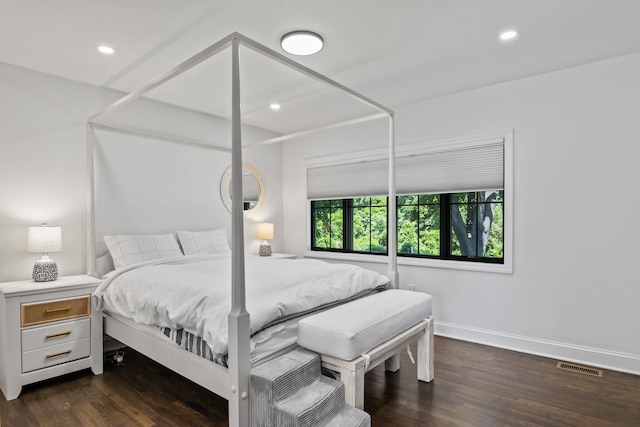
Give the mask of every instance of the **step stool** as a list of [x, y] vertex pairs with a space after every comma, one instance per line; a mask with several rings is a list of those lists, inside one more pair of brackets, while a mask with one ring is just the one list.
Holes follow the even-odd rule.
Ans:
[[252, 427], [327, 427], [331, 426], [350, 427], [371, 427], [370, 415], [363, 411], [345, 404], [344, 385], [339, 381], [321, 375], [321, 364], [319, 355], [298, 347], [294, 350], [279, 356], [259, 366], [252, 369], [250, 381], [250, 418]]

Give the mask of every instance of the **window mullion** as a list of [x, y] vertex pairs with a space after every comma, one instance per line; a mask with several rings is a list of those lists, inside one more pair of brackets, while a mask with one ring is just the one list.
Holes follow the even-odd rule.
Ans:
[[369, 221], [369, 253], [372, 253], [372, 233], [373, 229], [372, 224], [372, 198], [369, 198], [368, 201]]
[[[311, 220], [312, 224], [311, 231], [311, 246], [313, 250], [325, 250], [331, 248], [331, 208], [325, 208], [317, 206], [317, 201], [311, 201]], [[319, 210], [321, 212], [328, 212], [329, 239], [329, 248], [318, 248], [318, 243], [317, 239], [318, 229], [317, 227], [318, 215]]]
[[315, 201], [311, 201], [311, 225], [312, 223], [311, 230], [311, 249], [316, 248], [316, 243], [317, 223], [315, 207], [316, 202]]
[[329, 221], [329, 249], [333, 249], [334, 247], [334, 243], [333, 222], [333, 217], [334, 207], [330, 205], [329, 210], [329, 217], [328, 215]]
[[417, 231], [416, 229], [417, 235], [417, 251], [416, 255], [420, 256], [420, 246], [421, 242], [420, 237], [420, 228], [421, 220], [420, 209], [421, 205], [420, 203], [420, 199], [419, 195], [416, 199], [417, 205], [416, 203], [417, 221]]
[[[396, 245], [396, 249], [397, 255], [400, 255], [399, 238], [400, 233], [399, 226], [400, 224], [399, 217], [400, 219], [399, 210], [401, 207], [399, 204], [399, 196], [396, 196], [396, 238], [397, 240]], [[387, 197], [387, 255], [389, 251], [389, 212], [388, 208], [389, 204], [389, 197]]]
[[343, 243], [344, 245], [343, 250], [346, 252], [353, 252], [353, 241], [354, 237], [353, 232], [353, 199], [343, 199]]
[[482, 250], [483, 242], [483, 233], [481, 232], [482, 226], [481, 222], [484, 212], [484, 203], [480, 204], [480, 192], [476, 192], [475, 198], [476, 202], [475, 215], [475, 251], [474, 257], [478, 258], [484, 255]]
[[451, 194], [440, 194], [440, 206], [441, 212], [440, 217], [441, 221], [440, 234], [440, 255], [443, 259], [447, 259], [451, 257], [451, 226], [450, 222], [451, 210]]

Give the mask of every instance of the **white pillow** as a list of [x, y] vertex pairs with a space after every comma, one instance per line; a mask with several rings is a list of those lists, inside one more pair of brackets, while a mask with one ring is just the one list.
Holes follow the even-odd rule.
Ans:
[[117, 270], [126, 266], [144, 261], [183, 255], [173, 234], [167, 234], [165, 235], [126, 235], [104, 236], [104, 240], [113, 259], [114, 266]]
[[201, 232], [178, 231], [178, 238], [179, 240], [185, 255], [206, 254], [229, 253], [231, 252], [227, 238], [227, 232], [225, 228], [221, 228], [219, 229]]

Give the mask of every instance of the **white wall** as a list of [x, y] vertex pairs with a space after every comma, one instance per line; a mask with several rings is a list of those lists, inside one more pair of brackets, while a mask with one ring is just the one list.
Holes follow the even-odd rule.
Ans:
[[[640, 53], [403, 106], [396, 109], [396, 133], [398, 144], [437, 140], [514, 129], [514, 203], [514, 274], [502, 274], [404, 266], [399, 267], [401, 287], [414, 283], [417, 290], [433, 294], [438, 333], [478, 342], [602, 366], [640, 374], [640, 289], [636, 267], [640, 230], [637, 226], [640, 203], [636, 197], [640, 175], [637, 160], [640, 156], [640, 121], [637, 116], [640, 111]], [[288, 226], [285, 237], [285, 252], [305, 253], [307, 239], [304, 162], [306, 158], [383, 146], [386, 142], [386, 123], [360, 125], [361, 135], [354, 129], [334, 131], [286, 143], [284, 149], [284, 221]], [[384, 272], [385, 265], [366, 263], [365, 266]]]
[[[231, 162], [231, 153], [189, 143], [195, 141], [220, 144], [230, 147], [230, 122], [193, 111], [147, 100], [132, 108], [124, 107], [116, 121], [121, 124], [136, 126], [174, 136], [178, 135], [185, 139], [159, 140], [152, 137], [119, 133], [98, 128], [94, 132], [96, 227], [99, 256], [107, 251], [102, 239], [103, 234], [157, 234], [184, 230], [197, 231], [225, 227], [231, 236], [231, 215], [222, 203], [220, 185], [223, 174]], [[243, 160], [256, 168], [262, 178], [267, 196], [261, 208], [245, 221], [245, 249], [256, 254], [260, 243], [255, 237], [256, 222], [263, 220], [273, 221], [281, 232], [281, 144], [272, 144], [244, 150]], [[263, 140], [277, 136], [272, 132], [245, 126], [242, 135], [244, 140]], [[274, 248], [278, 248], [281, 242], [274, 240]]]
[[[61, 225], [63, 232], [63, 252], [51, 255], [56, 260], [61, 275], [81, 274], [86, 271], [85, 260], [86, 222], [86, 119], [122, 95], [119, 93], [0, 63], [0, 281], [30, 279], [33, 264], [40, 256], [26, 253], [26, 231], [28, 226], [47, 222], [52, 225]], [[246, 224], [247, 241], [254, 245], [255, 227], [253, 221], [268, 220], [276, 223], [276, 238], [273, 243], [274, 250], [280, 250], [282, 241], [281, 154], [281, 146], [274, 145], [246, 152], [246, 159], [262, 172], [269, 196], [261, 213]], [[198, 127], [212, 117], [158, 103], [147, 102], [146, 105], [134, 106], [128, 118], [134, 117], [155, 125], [157, 130], [197, 138], [207, 134], [224, 139], [228, 131], [211, 132], [212, 128]], [[207, 197], [212, 203], [222, 206], [219, 194], [219, 179], [224, 168], [218, 164], [219, 175], [212, 177], [211, 192]], [[256, 129], [248, 129], [246, 135], [273, 135]], [[160, 151], [165, 158], [169, 151]], [[141, 178], [146, 166], [142, 165]], [[201, 204], [203, 194], [198, 194]], [[173, 118], [167, 121], [167, 113]], [[127, 137], [119, 135], [121, 141]]]

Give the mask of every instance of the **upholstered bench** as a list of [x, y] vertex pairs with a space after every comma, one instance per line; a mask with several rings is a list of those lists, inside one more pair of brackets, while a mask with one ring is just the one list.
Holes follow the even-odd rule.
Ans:
[[388, 370], [395, 371], [399, 369], [398, 352], [417, 339], [417, 379], [428, 383], [434, 379], [432, 297], [423, 293], [401, 290], [388, 290], [383, 292], [359, 299], [303, 319], [298, 323], [298, 344], [320, 354], [323, 367], [339, 373], [341, 381], [345, 384], [345, 399], [347, 403], [361, 409], [364, 405], [364, 374], [384, 361]]

